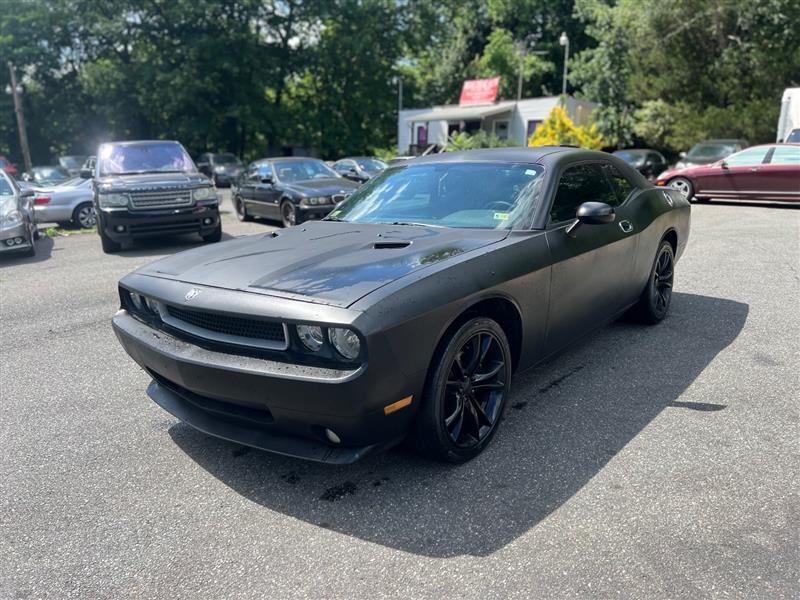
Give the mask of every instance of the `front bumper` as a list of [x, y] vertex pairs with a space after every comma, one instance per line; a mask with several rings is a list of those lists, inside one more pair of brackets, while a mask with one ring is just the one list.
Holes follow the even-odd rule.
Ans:
[[[218, 205], [202, 205], [176, 209], [133, 210], [125, 209], [96, 209], [98, 222], [98, 230], [103, 232], [107, 237], [117, 242], [121, 242], [139, 238], [158, 236], [196, 233], [202, 235], [211, 234], [220, 224]], [[209, 220], [208, 224], [203, 222]]]
[[[21, 223], [7, 227], [0, 227], [0, 252], [8, 252], [23, 251], [31, 248], [33, 243], [26, 223]], [[18, 238], [22, 239], [22, 243], [15, 243], [12, 245], [8, 245], [7, 240], [14, 240]]]
[[[334, 369], [284, 363], [256, 357], [235, 355], [198, 346], [141, 322], [121, 309], [112, 320], [115, 333], [128, 354], [154, 378], [147, 394], [163, 408], [188, 424], [205, 433], [272, 452], [310, 460], [342, 464], [351, 463], [371, 453], [398, 443], [407, 430], [414, 413], [411, 407], [387, 415], [382, 408], [420, 389], [425, 379], [414, 381], [402, 375], [394, 365], [381, 371], [369, 364]], [[333, 431], [342, 441], [332, 445], [326, 438], [325, 429]]]
[[327, 216], [336, 206], [335, 204], [331, 203], [330, 204], [318, 205], [297, 205], [298, 213], [302, 221], [314, 220], [318, 220]]

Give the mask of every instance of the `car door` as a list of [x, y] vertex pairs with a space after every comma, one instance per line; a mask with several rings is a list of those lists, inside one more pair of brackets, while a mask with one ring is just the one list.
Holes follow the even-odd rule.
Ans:
[[[585, 162], [568, 166], [562, 173], [550, 209], [550, 217], [546, 235], [552, 258], [551, 296], [548, 313], [547, 351], [553, 352], [579, 337], [596, 326], [605, 322], [635, 301], [636, 295], [632, 285], [633, 271], [637, 240], [637, 224], [633, 221], [630, 198], [622, 198], [625, 190], [615, 190], [604, 170], [614, 166], [599, 162]], [[569, 235], [565, 230], [574, 221], [577, 209], [583, 202], [605, 202], [614, 207], [617, 214], [613, 222], [595, 225], [582, 224]], [[630, 197], [635, 194], [635, 187], [623, 177]]]
[[282, 195], [281, 189], [276, 177], [273, 163], [263, 163], [259, 169], [259, 176], [260, 180], [257, 189], [257, 195], [258, 199], [262, 204], [262, 208], [264, 216], [276, 218], [280, 216], [280, 202]]
[[761, 192], [762, 196], [774, 199], [792, 201], [800, 201], [800, 145], [786, 145], [774, 146], [767, 163], [761, 165], [759, 171], [760, 176], [757, 189]]
[[764, 163], [770, 150], [770, 146], [755, 146], [730, 155], [724, 160], [709, 166], [692, 175], [695, 186], [695, 194], [701, 195], [705, 197], [740, 197], [745, 198], [758, 196], [757, 190], [760, 184], [761, 172]]
[[258, 177], [258, 170], [257, 165], [251, 164], [240, 178], [237, 185], [237, 193], [249, 210], [253, 205], [255, 189], [255, 183]]

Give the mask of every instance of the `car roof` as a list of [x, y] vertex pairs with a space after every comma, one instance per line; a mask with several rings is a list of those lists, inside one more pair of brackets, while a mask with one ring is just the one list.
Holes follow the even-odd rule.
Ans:
[[569, 146], [538, 146], [536, 147], [516, 147], [483, 149], [441, 153], [414, 158], [407, 164], [418, 164], [460, 162], [508, 162], [545, 164], [558, 161], [568, 157], [573, 160], [609, 159], [612, 155], [608, 153]]
[[279, 161], [294, 161], [313, 160], [317, 161], [324, 162], [317, 158], [313, 157], [301, 157], [295, 156], [293, 157], [274, 157], [259, 159], [253, 162], [253, 164], [262, 164], [270, 162]]
[[616, 150], [612, 153], [615, 154], [622, 152], [637, 153], [660, 152], [654, 149], [648, 148], [627, 148], [623, 149]]
[[105, 142], [105, 144], [111, 144], [121, 146], [125, 146], [161, 144], [180, 144], [180, 142], [173, 140], [136, 140], [134, 141], [117, 141]]
[[706, 139], [697, 143], [727, 143], [748, 144], [747, 140], [741, 139]]

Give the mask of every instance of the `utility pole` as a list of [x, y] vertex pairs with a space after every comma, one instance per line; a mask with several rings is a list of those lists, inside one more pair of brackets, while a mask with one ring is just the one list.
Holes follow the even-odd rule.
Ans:
[[519, 61], [518, 77], [517, 96], [517, 101], [520, 101], [522, 97], [523, 75], [523, 69], [524, 57], [521, 53]]
[[403, 80], [402, 76], [398, 76], [398, 119], [403, 107]]
[[15, 71], [11, 62], [7, 62], [10, 73], [11, 81], [11, 88], [13, 97], [21, 147], [26, 172], [31, 170], [32, 166], [25, 124], [24, 115], [16, 79]]
[[569, 56], [569, 39], [566, 32], [562, 32], [559, 41], [560, 45], [565, 48], [564, 61], [563, 73], [562, 86], [562, 95], [566, 96], [567, 90], [568, 64]]

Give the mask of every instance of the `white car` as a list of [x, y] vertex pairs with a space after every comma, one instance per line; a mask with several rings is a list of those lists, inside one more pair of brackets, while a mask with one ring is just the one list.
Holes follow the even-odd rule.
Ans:
[[92, 193], [91, 179], [85, 179], [76, 176], [58, 185], [47, 187], [33, 187], [36, 216], [38, 222], [56, 222], [63, 226], [68, 224], [85, 228], [90, 228], [96, 225], [96, 217], [92, 202]]

